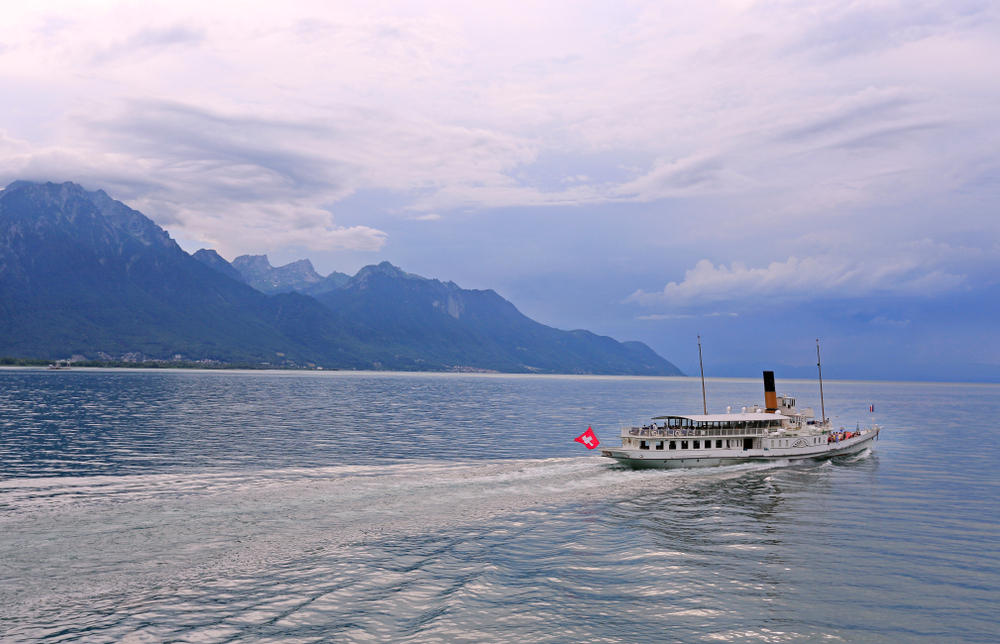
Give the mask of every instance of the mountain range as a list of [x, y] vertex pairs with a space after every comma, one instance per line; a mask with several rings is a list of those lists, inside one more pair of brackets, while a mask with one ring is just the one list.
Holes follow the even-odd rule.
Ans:
[[[294, 291], [308, 295], [319, 295], [338, 289], [350, 280], [350, 275], [338, 272], [334, 272], [324, 278], [316, 272], [310, 260], [304, 259], [279, 267], [272, 267], [266, 255], [245, 255], [236, 258], [229, 266], [241, 276], [242, 280], [264, 293], [271, 294]], [[210, 265], [229, 274], [226, 268], [218, 260], [225, 262], [214, 250], [202, 249], [194, 254], [194, 258], [204, 261], [207, 254], [214, 254], [215, 258]]]
[[563, 331], [534, 322], [492, 290], [473, 290], [407, 273], [387, 262], [362, 268], [354, 277], [335, 272], [325, 277], [317, 273], [308, 259], [273, 268], [265, 255], [237, 257], [231, 264], [210, 248], [189, 255], [156, 223], [99, 190], [91, 192], [74, 183], [44, 184], [16, 181], [0, 192], [0, 356], [55, 359], [76, 355], [88, 359], [112, 359], [127, 355], [156, 360], [208, 361], [294, 367], [320, 366], [325, 368], [663, 375], [680, 375], [680, 371], [641, 342], [621, 342], [583, 330]]

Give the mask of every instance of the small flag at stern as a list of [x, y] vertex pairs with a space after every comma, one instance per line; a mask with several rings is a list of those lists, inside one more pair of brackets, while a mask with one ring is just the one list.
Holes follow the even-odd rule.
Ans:
[[600, 442], [590, 426], [586, 431], [574, 440], [577, 442], [581, 443], [591, 450], [596, 448], [600, 443]]
[[874, 405], [870, 405], [870, 413], [874, 413]]

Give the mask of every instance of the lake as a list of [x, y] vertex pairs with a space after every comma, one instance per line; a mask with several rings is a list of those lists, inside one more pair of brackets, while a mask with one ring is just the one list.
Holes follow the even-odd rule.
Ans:
[[[590, 425], [605, 443], [618, 444], [619, 425], [666, 413], [701, 411], [699, 379], [467, 374], [0, 369], [0, 642], [806, 642], [995, 642], [1000, 628], [1000, 530], [997, 420], [1000, 410], [1000, 385], [829, 381], [825, 383], [827, 414], [845, 428], [871, 423], [870, 404], [885, 431], [870, 451], [829, 461], [664, 471], [632, 471], [587, 452], [574, 438]], [[761, 380], [712, 379], [707, 382], [709, 412], [764, 402]], [[777, 390], [819, 410], [818, 385], [777, 376]]]

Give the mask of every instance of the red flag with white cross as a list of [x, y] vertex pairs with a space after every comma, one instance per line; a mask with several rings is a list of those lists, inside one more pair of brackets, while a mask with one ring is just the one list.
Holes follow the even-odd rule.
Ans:
[[574, 440], [577, 442], [581, 443], [591, 450], [596, 448], [600, 443], [596, 435], [589, 426], [588, 429], [581, 435]]

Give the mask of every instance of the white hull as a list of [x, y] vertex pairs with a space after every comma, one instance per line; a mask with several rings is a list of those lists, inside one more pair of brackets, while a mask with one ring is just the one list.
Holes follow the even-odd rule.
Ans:
[[818, 460], [859, 452], [870, 446], [877, 438], [880, 430], [876, 428], [849, 439], [816, 446], [806, 446], [795, 448], [748, 449], [744, 450], [730, 449], [715, 449], [672, 451], [628, 448], [600, 448], [602, 456], [614, 459], [624, 465], [635, 468], [659, 468], [663, 469], [703, 467], [713, 467], [763, 462], [803, 460], [809, 459]]

